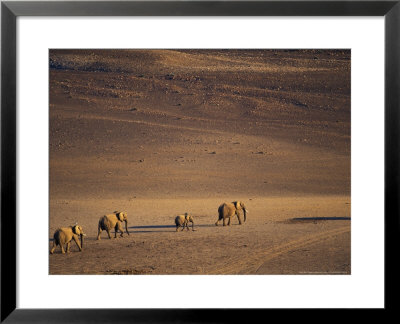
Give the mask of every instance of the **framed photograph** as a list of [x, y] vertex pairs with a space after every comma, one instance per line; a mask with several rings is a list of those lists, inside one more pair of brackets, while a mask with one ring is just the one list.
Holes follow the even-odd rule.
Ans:
[[400, 5], [397, 1], [130, 1], [122, 2], [6, 1], [1, 4], [1, 150], [2, 162], [1, 235], [1, 321], [10, 322], [232, 322], [273, 309], [395, 309], [392, 296], [399, 284], [392, 264], [399, 238], [398, 182], [399, 144], [398, 140]]

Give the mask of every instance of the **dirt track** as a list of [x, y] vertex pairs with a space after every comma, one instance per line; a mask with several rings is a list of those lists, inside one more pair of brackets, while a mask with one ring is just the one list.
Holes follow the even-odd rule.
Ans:
[[[88, 234], [82, 254], [73, 245], [70, 254], [61, 256], [59, 248], [50, 258], [50, 274], [294, 274], [313, 273], [350, 274], [350, 53], [346, 51], [91, 51], [57, 50], [50, 52], [50, 238], [57, 227], [80, 223]], [[96, 241], [98, 218], [115, 210], [128, 212], [130, 236], [110, 241], [103, 232], [102, 240]], [[215, 226], [219, 203], [235, 200], [242, 200], [249, 210], [248, 221], [240, 227], [234, 218], [230, 227]], [[189, 211], [195, 218], [195, 231], [175, 232], [174, 216]]]

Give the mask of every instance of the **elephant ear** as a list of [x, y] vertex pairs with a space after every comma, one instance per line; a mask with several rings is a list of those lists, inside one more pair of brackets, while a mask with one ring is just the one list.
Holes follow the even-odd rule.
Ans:
[[116, 214], [118, 219], [121, 221], [125, 220], [124, 219], [124, 213], [123, 212], [119, 212]]
[[237, 201], [233, 202], [233, 203], [236, 209], [241, 209], [241, 205], [240, 201]]
[[73, 233], [79, 235], [80, 235], [80, 230], [78, 225], [74, 225], [76, 226], [73, 226]]

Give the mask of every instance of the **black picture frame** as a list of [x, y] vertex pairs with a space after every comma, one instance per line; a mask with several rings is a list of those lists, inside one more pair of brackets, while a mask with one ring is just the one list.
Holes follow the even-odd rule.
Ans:
[[399, 129], [400, 74], [400, 0], [391, 1], [315, 1], [120, 1], [1, 1], [1, 242], [1, 322], [12, 323], [112, 323], [146, 323], [150, 322], [163, 323], [236, 322], [264, 315], [265, 309], [89, 309], [16, 309], [16, 274], [16, 194], [17, 190], [16, 175], [16, 136], [17, 132], [16, 117], [16, 20], [18, 16], [384, 16], [385, 22], [385, 202], [385, 311], [395, 311], [397, 306], [396, 294], [399, 287], [399, 281], [394, 261], [398, 255], [400, 222], [399, 213], [399, 174], [400, 138]]

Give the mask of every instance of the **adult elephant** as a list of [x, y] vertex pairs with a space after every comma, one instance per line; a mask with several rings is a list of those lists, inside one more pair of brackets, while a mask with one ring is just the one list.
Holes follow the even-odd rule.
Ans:
[[224, 203], [219, 206], [218, 211], [218, 219], [215, 225], [218, 226], [218, 223], [222, 218], [223, 222], [223, 226], [226, 226], [226, 219], [228, 219], [228, 226], [230, 225], [231, 217], [234, 215], [236, 215], [238, 219], [239, 223], [240, 226], [242, 223], [240, 216], [240, 211], [244, 210], [243, 211], [244, 219], [244, 223], [246, 220], [246, 215], [248, 211], [243, 203], [239, 201], [235, 201], [231, 203]]
[[117, 232], [121, 233], [120, 237], [121, 236], [122, 238], [123, 234], [122, 222], [125, 222], [125, 228], [128, 235], [129, 235], [128, 226], [127, 213], [125, 212], [121, 212], [115, 211], [114, 213], [106, 215], [100, 218], [98, 225], [98, 233], [97, 240], [100, 240], [100, 234], [104, 229], [107, 233], [110, 240], [111, 238], [110, 232], [113, 228], [115, 231], [115, 239], [117, 236]]

